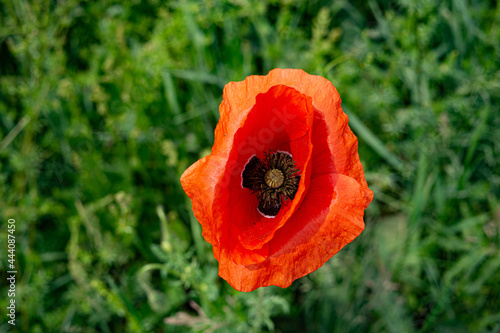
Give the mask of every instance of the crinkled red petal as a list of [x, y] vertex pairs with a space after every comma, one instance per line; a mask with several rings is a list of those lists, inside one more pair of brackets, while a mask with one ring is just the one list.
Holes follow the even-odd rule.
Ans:
[[[257, 96], [255, 104], [239, 130], [234, 135], [233, 147], [229, 155], [225, 180], [217, 186], [216, 194], [214, 202], [214, 217], [220, 221], [222, 231], [220, 241], [225, 254], [235, 262], [241, 264], [257, 263], [264, 260], [268, 242], [276, 230], [283, 226], [299, 205], [307, 189], [309, 178], [309, 163], [312, 151], [311, 140], [311, 132], [314, 110], [308, 97], [289, 87], [278, 85], [272, 87], [266, 92]], [[242, 170], [250, 158], [254, 155], [262, 159], [265, 151], [270, 149], [289, 152], [295, 161], [297, 166], [303, 173], [298, 190], [293, 201], [285, 203], [277, 216], [273, 218], [264, 217], [257, 210], [258, 203], [255, 194], [248, 189], [242, 187]]]
[[[287, 287], [295, 280], [319, 268], [343, 247], [359, 235], [364, 228], [363, 218], [365, 201], [362, 188], [358, 182], [352, 178], [342, 175], [337, 174], [320, 176], [311, 181], [308, 193], [302, 203], [300, 208], [285, 225], [276, 232], [270, 244], [269, 257], [261, 263], [250, 265], [239, 265], [224, 256], [220, 256], [219, 263], [219, 275], [227, 281], [236, 289], [242, 291], [251, 291], [259, 287], [272, 285]], [[330, 194], [325, 196], [326, 190], [330, 190]]]
[[210, 155], [199, 160], [185, 171], [181, 178], [181, 185], [188, 196], [192, 201], [193, 214], [202, 226], [203, 232], [203, 237], [214, 246], [218, 246], [218, 236], [219, 224], [217, 220], [213, 218], [213, 212], [212, 205], [215, 194], [216, 184], [220, 183], [223, 177], [227, 160], [219, 156]]

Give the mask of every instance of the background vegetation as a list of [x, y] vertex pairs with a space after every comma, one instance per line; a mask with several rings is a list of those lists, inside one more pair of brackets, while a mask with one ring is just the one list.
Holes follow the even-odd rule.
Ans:
[[[247, 332], [251, 331], [366, 332], [496, 332], [500, 330], [500, 83], [500, 8], [497, 1], [462, 0], [446, 1], [322, 1], [258, 0], [146, 1], [37, 1], [1, 0], [0, 11], [0, 271], [7, 271], [7, 218], [16, 219], [18, 282], [16, 328], [7, 324], [3, 309], [0, 331], [39, 332]], [[248, 293], [237, 292], [217, 276], [217, 266], [178, 180], [189, 165], [210, 151], [224, 84], [254, 74], [265, 74], [275, 67], [291, 67], [327, 77], [339, 89], [350, 123], [360, 142], [359, 152], [375, 199], [366, 212], [366, 231], [316, 272], [296, 281], [287, 289], [271, 287]], [[2, 273], [0, 309], [7, 307], [7, 284]]]

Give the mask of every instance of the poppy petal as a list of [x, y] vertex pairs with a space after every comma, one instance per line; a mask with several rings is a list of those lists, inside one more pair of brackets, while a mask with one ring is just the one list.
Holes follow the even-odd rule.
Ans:
[[[363, 195], [363, 189], [357, 181], [352, 178], [337, 174], [320, 176], [311, 181], [308, 193], [297, 213], [291, 218], [285, 226], [277, 231], [274, 237], [269, 243], [269, 258], [261, 263], [250, 265], [239, 265], [221, 255], [219, 262], [219, 275], [230, 283], [235, 289], [243, 291], [250, 291], [262, 286], [274, 285], [282, 287], [287, 287], [295, 280], [319, 268], [343, 247], [359, 235], [364, 228], [363, 218], [365, 201]], [[330, 187], [332, 195], [325, 197], [325, 186]]]
[[311, 75], [299, 69], [274, 69], [265, 76], [249, 76], [244, 81], [228, 83], [223, 91], [226, 99], [231, 100], [231, 107], [242, 110], [249, 108], [254, 102], [252, 97], [274, 85], [278, 84], [287, 85], [312, 98], [313, 106], [323, 114], [329, 130], [329, 140], [330, 150], [335, 162], [336, 172], [354, 178], [363, 187], [366, 200], [365, 207], [373, 200], [373, 193], [368, 187], [364, 175], [357, 150], [358, 144], [357, 139], [348, 126], [348, 117], [341, 109], [341, 99], [337, 90], [330, 81], [320, 76]]
[[[271, 87], [267, 92], [257, 96], [255, 105], [248, 114], [241, 127], [234, 135], [233, 145], [228, 160], [232, 164], [226, 166], [227, 180], [217, 185], [214, 203], [214, 216], [219, 222], [222, 230], [231, 231], [220, 235], [221, 248], [231, 249], [223, 253], [231, 256], [235, 262], [242, 264], [241, 258], [245, 258], [245, 264], [252, 258], [261, 262], [261, 254], [266, 251], [261, 250], [277, 229], [282, 226], [293, 213], [300, 203], [307, 190], [309, 176], [308, 165], [310, 160], [312, 148], [310, 141], [314, 110], [308, 97], [291, 88], [281, 85]], [[255, 155], [262, 157], [265, 147], [272, 147], [290, 152], [296, 161], [297, 165], [303, 172], [298, 190], [292, 203], [284, 206], [276, 217], [268, 218], [261, 215], [257, 210], [258, 204], [254, 195], [242, 184], [242, 175], [244, 171], [245, 164], [252, 161]], [[257, 257], [252, 251], [256, 251], [260, 253]]]
[[225, 172], [226, 160], [218, 156], [210, 155], [199, 160], [187, 169], [181, 177], [181, 184], [188, 197], [192, 199], [193, 214], [202, 226], [203, 233], [202, 234], [205, 239], [214, 246], [218, 245], [218, 238], [215, 232], [218, 228], [217, 221], [213, 218], [213, 211], [212, 207], [216, 186], [222, 178]]

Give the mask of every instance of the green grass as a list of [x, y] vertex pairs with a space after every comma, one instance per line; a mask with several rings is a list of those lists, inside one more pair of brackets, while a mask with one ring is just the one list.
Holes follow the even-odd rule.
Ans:
[[[17, 320], [15, 329], [1, 319], [0, 331], [39, 332], [187, 332], [191, 331], [244, 332], [276, 331], [345, 332], [496, 332], [500, 330], [500, 113], [500, 6], [494, 1], [266, 1], [147, 1], [143, 2], [17, 1], [0, 1], [0, 249], [0, 270], [7, 271], [7, 218], [16, 219]], [[366, 229], [358, 238], [318, 270], [285, 289], [271, 287], [248, 293], [237, 292], [217, 276], [217, 264], [178, 180], [187, 167], [211, 150], [224, 83], [254, 74], [264, 74], [276, 67], [298, 68], [330, 79], [339, 91], [352, 128], [359, 138], [359, 152], [374, 199], [365, 214]], [[0, 309], [6, 309], [8, 297], [1, 297]], [[1, 284], [0, 294], [7, 295], [6, 282]]]

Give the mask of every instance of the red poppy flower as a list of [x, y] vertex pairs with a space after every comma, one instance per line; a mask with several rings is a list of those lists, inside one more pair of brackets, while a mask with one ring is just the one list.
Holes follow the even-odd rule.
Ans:
[[219, 275], [239, 291], [251, 291], [259, 287], [272, 285], [287, 287], [295, 280], [317, 269], [364, 230], [363, 214], [374, 195], [367, 185], [357, 151], [357, 139], [348, 126], [348, 118], [342, 110], [340, 97], [335, 87], [325, 78], [308, 74], [301, 70], [289, 69], [274, 69], [266, 76], [251, 76], [240, 82], [230, 82], [225, 86], [220, 111], [220, 119], [215, 131], [215, 140], [211, 155], [202, 158], [185, 171], [181, 178], [183, 188], [192, 201], [194, 214], [203, 227], [203, 237], [213, 245], [214, 257], [219, 261]]

